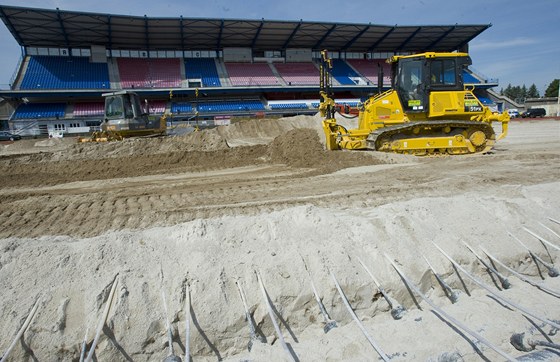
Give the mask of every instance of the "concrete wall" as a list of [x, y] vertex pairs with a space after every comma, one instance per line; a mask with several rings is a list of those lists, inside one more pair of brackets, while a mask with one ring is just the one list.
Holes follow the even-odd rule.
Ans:
[[251, 48], [223, 48], [223, 58], [224, 62], [244, 62], [248, 63], [252, 62], [252, 52]]
[[533, 108], [545, 108], [547, 116], [558, 116], [560, 111], [559, 101], [558, 97], [550, 97], [546, 98], [527, 99], [525, 103], [526, 109]]

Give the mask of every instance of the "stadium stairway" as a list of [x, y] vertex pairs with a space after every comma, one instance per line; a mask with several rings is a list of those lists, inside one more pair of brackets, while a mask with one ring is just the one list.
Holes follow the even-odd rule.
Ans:
[[179, 67], [180, 65], [180, 72], [181, 82], [180, 87], [183, 88], [187, 88], [188, 86], [188, 82], [186, 76], [185, 67], [185, 63], [183, 58], [180, 58]]
[[280, 85], [282, 86], [286, 86], [288, 85], [285, 81], [281, 76], [273, 63], [269, 63], [270, 69], [271, 67], [272, 72], [276, 77], [277, 78]]
[[23, 79], [28, 67], [30, 57], [26, 56], [21, 65], [21, 67], [18, 74], [15, 78], [14, 80], [14, 84], [12, 84], [12, 89], [20, 89]]
[[109, 58], [108, 57], [107, 62], [110, 84], [111, 89], [121, 89], [120, 76], [118, 69], [118, 66], [115, 58]]
[[231, 87], [232, 85], [231, 81], [230, 80], [226, 69], [225, 64], [222, 60], [219, 59], [215, 59], [216, 67], [221, 84], [226, 87]]

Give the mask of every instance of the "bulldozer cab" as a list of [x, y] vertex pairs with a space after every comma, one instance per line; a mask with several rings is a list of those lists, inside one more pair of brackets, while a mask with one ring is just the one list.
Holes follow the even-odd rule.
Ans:
[[429, 113], [429, 101], [431, 92], [444, 91], [462, 91], [464, 88], [462, 76], [463, 69], [470, 64], [470, 57], [464, 53], [447, 53], [441, 54], [429, 53], [425, 53], [419, 56], [396, 56], [391, 59], [393, 63], [393, 87], [397, 92], [405, 113]]
[[142, 109], [138, 95], [136, 93], [127, 91], [122, 92], [108, 93], [102, 95], [105, 97], [105, 119], [110, 121], [114, 120], [135, 119], [139, 120], [146, 118], [146, 114]]

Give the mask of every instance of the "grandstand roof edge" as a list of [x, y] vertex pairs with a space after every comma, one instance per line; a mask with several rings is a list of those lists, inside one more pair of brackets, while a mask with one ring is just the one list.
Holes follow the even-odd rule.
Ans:
[[[195, 49], [199, 50], [212, 49], [219, 45], [223, 48], [228, 47], [248, 47], [260, 49], [282, 49], [287, 44], [295, 48], [313, 48], [317, 41], [335, 25], [337, 29], [328, 36], [333, 40], [322, 43], [322, 47], [333, 50], [360, 51], [368, 50], [385, 33], [383, 29], [399, 28], [400, 34], [393, 34], [376, 46], [376, 51], [387, 51], [400, 45], [396, 40], [406, 37], [420, 27], [427, 37], [437, 38], [444, 34], [447, 41], [439, 41], [437, 50], [450, 50], [458, 47], [489, 28], [492, 24], [402, 25], [391, 25], [364, 23], [344, 23], [321, 21], [258, 19], [175, 17], [156, 17], [87, 12], [0, 5], [0, 16], [20, 46], [49, 47], [84, 47], [89, 45], [104, 45], [112, 49], [148, 49]], [[218, 39], [207, 36], [215, 28], [223, 27], [225, 21], [228, 33]], [[245, 44], [242, 40], [224, 41], [230, 38], [232, 33], [254, 34], [248, 37], [252, 42]], [[267, 24], [278, 39], [266, 36], [266, 29], [251, 26], [262, 23]], [[402, 52], [413, 48], [422, 49], [426, 46], [413, 39]], [[304, 31], [298, 30], [301, 25], [312, 28], [317, 32], [314, 38]], [[76, 17], [88, 17], [92, 22], [84, 25], [75, 20]], [[76, 31], [81, 25], [85, 31], [83, 36], [76, 36]], [[47, 31], [38, 34], [37, 27], [41, 27]], [[119, 34], [118, 26], [128, 27]], [[126, 31], [128, 37], [120, 36]], [[351, 44], [348, 40], [356, 38]], [[148, 40], [147, 32], [151, 33]], [[36, 26], [29, 26], [35, 22]], [[130, 22], [140, 23], [135, 25]]]

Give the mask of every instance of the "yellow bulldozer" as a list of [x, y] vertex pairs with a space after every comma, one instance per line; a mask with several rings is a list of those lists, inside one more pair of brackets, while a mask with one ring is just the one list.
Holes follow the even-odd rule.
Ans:
[[159, 117], [152, 117], [147, 113], [148, 105], [143, 109], [138, 95], [134, 92], [125, 90], [121, 91], [101, 94], [105, 98], [104, 118], [100, 126], [101, 130], [93, 133], [90, 137], [77, 139], [80, 142], [95, 142], [118, 141], [126, 137], [143, 136], [151, 136], [164, 134], [166, 130], [166, 116]]
[[[463, 81], [463, 70], [472, 63], [468, 53], [452, 52], [440, 53], [432, 52], [403, 56], [394, 56], [386, 61], [391, 64], [392, 74], [392, 89], [384, 92], [380, 92], [359, 104], [358, 129], [347, 129], [336, 122], [335, 115], [335, 103], [332, 91], [332, 63], [325, 49], [322, 53], [320, 87], [320, 111], [323, 119], [323, 127], [326, 137], [326, 145], [328, 150], [349, 149], [354, 150], [361, 149], [419, 155], [453, 154], [451, 155], [482, 153], [488, 152], [497, 141], [506, 136], [510, 117], [508, 113], [494, 113], [475, 96], [473, 89], [466, 86]], [[491, 122], [501, 122], [501, 132], [497, 137]]]

